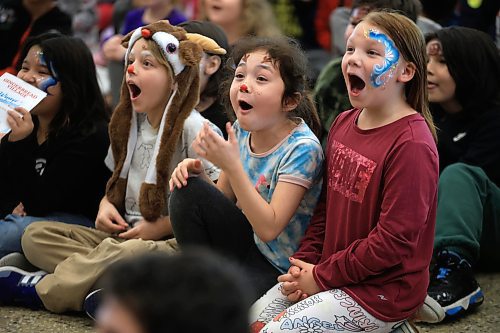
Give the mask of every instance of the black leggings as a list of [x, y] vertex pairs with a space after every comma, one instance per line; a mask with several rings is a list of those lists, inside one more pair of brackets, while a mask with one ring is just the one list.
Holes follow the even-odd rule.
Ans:
[[205, 246], [235, 260], [243, 266], [253, 290], [253, 299], [257, 299], [277, 283], [277, 277], [281, 274], [261, 253], [255, 244], [252, 227], [247, 219], [240, 209], [221, 192], [217, 188], [201, 179], [193, 177], [188, 179], [188, 185], [180, 189], [175, 189], [170, 197], [169, 212], [174, 234], [181, 248], [188, 245]]

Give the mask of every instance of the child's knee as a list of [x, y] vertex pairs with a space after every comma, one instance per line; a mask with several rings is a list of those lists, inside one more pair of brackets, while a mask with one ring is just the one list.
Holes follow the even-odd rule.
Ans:
[[22, 237], [21, 242], [23, 251], [27, 257], [30, 253], [35, 253], [37, 245], [40, 241], [44, 239], [44, 237], [47, 233], [48, 228], [52, 222], [37, 222], [29, 225], [25, 230]]
[[444, 182], [450, 181], [454, 183], [458, 180], [467, 181], [471, 181], [476, 182], [487, 177], [484, 172], [480, 167], [470, 165], [463, 163], [455, 163], [446, 167], [442, 172], [440, 176], [440, 185]]
[[213, 186], [208, 184], [203, 180], [196, 177], [190, 177], [187, 181], [187, 185], [180, 188], [175, 187], [170, 196], [169, 201], [169, 210], [178, 208], [190, 203], [197, 202], [203, 194], [207, 192], [204, 190], [205, 186]]

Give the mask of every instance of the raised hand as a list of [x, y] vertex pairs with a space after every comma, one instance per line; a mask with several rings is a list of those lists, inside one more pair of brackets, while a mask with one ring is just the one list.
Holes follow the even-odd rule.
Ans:
[[200, 156], [208, 160], [219, 167], [226, 172], [231, 169], [240, 158], [238, 143], [236, 136], [229, 122], [226, 125], [228, 136], [228, 141], [225, 140], [211, 129], [207, 122], [203, 127], [198, 134], [192, 145], [196, 153]]
[[25, 109], [21, 107], [17, 107], [13, 110], [8, 110], [7, 123], [11, 129], [8, 140], [10, 142], [15, 142], [24, 139], [29, 136], [32, 132], [34, 128], [34, 124], [30, 113]]
[[115, 35], [110, 38], [103, 44], [103, 48], [102, 48], [105, 58], [109, 60], [119, 61], [123, 61], [126, 51], [126, 49], [121, 45], [121, 41], [123, 37], [123, 36], [119, 35]]

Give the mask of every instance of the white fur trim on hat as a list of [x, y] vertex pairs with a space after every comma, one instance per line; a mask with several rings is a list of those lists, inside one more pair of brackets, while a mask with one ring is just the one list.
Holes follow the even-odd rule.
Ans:
[[[158, 31], [151, 36], [151, 38], [158, 46], [165, 57], [165, 58], [171, 65], [173, 69], [175, 77], [186, 67], [182, 63], [179, 56], [179, 40], [172, 35], [166, 32], [162, 31]], [[136, 41], [142, 36], [142, 31], [143, 27], [140, 27], [135, 30], [131, 36], [126, 53], [125, 58], [125, 66], [127, 65], [128, 57], [131, 50]]]

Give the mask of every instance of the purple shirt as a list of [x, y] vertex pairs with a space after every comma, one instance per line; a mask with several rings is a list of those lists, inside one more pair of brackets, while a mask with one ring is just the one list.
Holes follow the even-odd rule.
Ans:
[[[124, 35], [133, 30], [146, 25], [142, 20], [143, 15], [146, 8], [144, 7], [129, 11], [125, 19], [123, 29], [121, 33]], [[187, 20], [187, 19], [182, 12], [174, 8], [164, 19], [169, 20], [171, 25], [176, 25], [181, 23]]]

